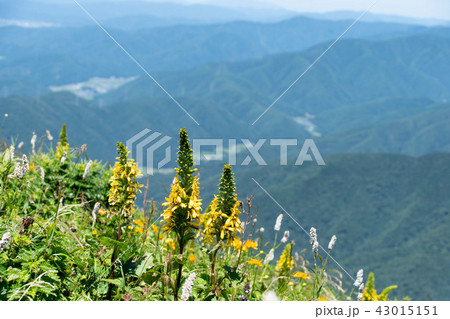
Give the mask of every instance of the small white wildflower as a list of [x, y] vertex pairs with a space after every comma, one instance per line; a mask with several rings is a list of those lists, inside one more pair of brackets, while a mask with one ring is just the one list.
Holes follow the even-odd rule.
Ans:
[[312, 250], [315, 256], [317, 256], [318, 252], [318, 248], [319, 244], [318, 241], [315, 241], [312, 245]]
[[189, 298], [191, 294], [194, 281], [196, 277], [196, 273], [195, 272], [191, 274], [185, 282], [182, 288], [182, 292], [181, 299], [183, 301], [187, 301]]
[[101, 202], [100, 204], [100, 202], [96, 202], [93, 209], [92, 214], [94, 221], [97, 219], [98, 214], [100, 207]]
[[240, 226], [242, 231], [243, 230], [245, 229], [245, 224], [246, 226], [245, 222], [241, 222]]
[[257, 224], [257, 219], [255, 217], [253, 220], [254, 225], [256, 222]]
[[313, 227], [311, 227], [310, 232], [310, 242], [312, 246], [317, 240], [317, 232], [315, 228]]
[[298, 252], [295, 252], [294, 257], [295, 261], [299, 261], [300, 260], [300, 256], [299, 256]]
[[279, 231], [280, 230], [283, 217], [283, 214], [281, 214], [277, 217], [276, 222], [274, 228], [275, 231]]
[[334, 246], [337, 239], [338, 238], [334, 235], [333, 235], [329, 243], [328, 248], [330, 250], [332, 250]]
[[274, 259], [274, 249], [272, 248], [266, 256], [263, 262], [263, 264], [267, 264], [268, 263]]
[[10, 161], [14, 161], [14, 156], [15, 150], [14, 146], [10, 146]]
[[289, 238], [290, 233], [288, 230], [284, 232], [284, 235], [282, 239], [281, 238], [281, 243], [285, 243], [287, 242]]
[[264, 231], [264, 227], [262, 227], [259, 229], [260, 233], [263, 233]]
[[87, 176], [93, 163], [92, 160], [89, 160], [87, 164], [86, 165], [83, 175], [82, 179], [84, 180]]
[[22, 168], [20, 164], [21, 163], [16, 163], [13, 176], [15, 178], [21, 179], [25, 177], [24, 176]]
[[46, 136], [49, 141], [52, 141], [53, 140], [53, 136], [51, 134], [49, 130], [46, 130]]
[[2, 237], [0, 241], [0, 251], [1, 251], [5, 248], [6, 248], [9, 243], [11, 239], [11, 235], [10, 232], [6, 232]]
[[40, 172], [40, 176], [42, 184], [44, 183], [45, 179], [45, 172], [43, 168], [44, 167], [39, 166]]
[[32, 153], [35, 154], [35, 145], [37, 137], [36, 133], [34, 132], [33, 131], [32, 137], [30, 141], [30, 142], [32, 146]]
[[269, 291], [263, 294], [263, 301], [280, 301], [280, 299], [279, 299], [274, 291]]
[[63, 164], [64, 164], [64, 163], [67, 158], [67, 152], [64, 152], [61, 158], [60, 162]]
[[18, 145], [17, 148], [20, 149], [23, 147], [24, 143], [22, 140]]
[[362, 284], [363, 280], [363, 269], [360, 269], [357, 273], [357, 277], [354, 283], [354, 286], [358, 287]]
[[4, 115], [5, 118], [9, 116], [8, 115], [6, 112]]
[[29, 172], [29, 165], [28, 160], [26, 155], [24, 153], [22, 160], [22, 170], [24, 171], [24, 175], [28, 170]]
[[362, 283], [359, 287], [359, 292], [357, 297], [357, 301], [362, 301], [364, 288], [364, 283]]

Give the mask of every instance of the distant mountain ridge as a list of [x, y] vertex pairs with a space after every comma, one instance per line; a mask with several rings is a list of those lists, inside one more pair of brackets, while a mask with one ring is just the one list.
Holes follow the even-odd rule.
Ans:
[[[209, 62], [228, 62], [262, 58], [270, 54], [301, 51], [325, 41], [334, 41], [348, 26], [348, 21], [325, 21], [299, 17], [275, 23], [232, 22], [207, 26], [175, 26], [127, 31], [116, 29], [108, 30], [147, 70], [156, 76], [162, 71], [187, 69]], [[0, 39], [1, 55], [5, 57], [0, 63], [0, 79], [6, 95], [18, 94], [23, 95], [34, 95], [48, 91], [49, 85], [62, 85], [86, 81], [93, 77], [102, 77], [119, 76], [128, 77], [142, 74], [142, 72], [116, 44], [97, 26], [76, 28], [25, 29], [12, 27], [2, 28]], [[425, 27], [394, 24], [360, 23], [349, 31], [347, 38], [385, 39], [427, 30]]]

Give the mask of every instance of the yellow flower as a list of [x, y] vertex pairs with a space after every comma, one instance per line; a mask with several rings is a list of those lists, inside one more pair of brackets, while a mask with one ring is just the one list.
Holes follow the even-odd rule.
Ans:
[[143, 233], [144, 232], [144, 228], [140, 227], [135, 227], [135, 231], [139, 233]]
[[102, 216], [106, 214], [105, 210], [101, 208], [100, 208], [98, 212], [100, 216]]
[[134, 210], [134, 203], [138, 189], [141, 185], [136, 182], [140, 173], [133, 159], [128, 159], [129, 152], [122, 143], [118, 143], [118, 152], [120, 156], [116, 158], [118, 161], [114, 165], [112, 177], [110, 179], [110, 187], [108, 201], [112, 209], [112, 213], [115, 214], [120, 213], [125, 216], [131, 216]]
[[144, 228], [146, 220], [145, 217], [139, 220], [134, 220], [134, 223], [142, 228]]
[[219, 205], [219, 197], [217, 195], [211, 203], [209, 210], [205, 215], [203, 219], [204, 226], [203, 235], [206, 242], [213, 243], [217, 235], [220, 235], [220, 240], [228, 240], [228, 244], [239, 250], [240, 246], [237, 248], [236, 244], [238, 243], [235, 239], [236, 234], [241, 231], [239, 215], [241, 213], [239, 210], [240, 203], [236, 202], [229, 215], [226, 214], [220, 210]]
[[302, 280], [306, 280], [308, 279], [308, 275], [305, 273], [299, 272], [297, 272], [293, 274], [293, 278], [294, 277], [298, 278]]
[[201, 206], [201, 201], [199, 198], [199, 179], [195, 177], [192, 186], [192, 193], [189, 198], [182, 186], [176, 175], [174, 181], [171, 187], [171, 192], [169, 196], [162, 205], [167, 207], [163, 212], [162, 216], [165, 223], [164, 230], [169, 232], [176, 229], [180, 226], [180, 221], [197, 226], [199, 225]]
[[159, 236], [159, 240], [165, 239], [164, 238], [164, 236], [160, 234]]
[[189, 257], [189, 262], [192, 264], [195, 262], [196, 258], [194, 254], [191, 254]]
[[156, 233], [158, 232], [158, 227], [154, 224], [151, 225], [152, 230]]
[[168, 246], [172, 248], [172, 250], [175, 250], [175, 243], [172, 238], [169, 238], [165, 240], [165, 242]]
[[326, 298], [320, 297], [316, 300], [321, 301], [328, 301]]
[[95, 230], [93, 230], [92, 232], [92, 236], [93, 234], [94, 236], [98, 234], [99, 233]]
[[290, 271], [294, 266], [294, 262], [291, 255], [291, 244], [287, 244], [280, 258], [277, 262], [276, 268], [276, 271]]
[[258, 246], [258, 243], [256, 241], [248, 240], [247, 240], [244, 245], [245, 249], [247, 249], [251, 248], [256, 250]]
[[241, 248], [242, 244], [241, 240], [237, 237], [234, 237], [231, 243], [231, 246], [234, 247], [235, 250], [239, 250]]
[[36, 170], [35, 169], [35, 166], [31, 164], [29, 166], [29, 170], [32, 171]]
[[263, 265], [260, 260], [254, 259], [253, 258], [247, 261], [247, 263], [251, 265], [255, 265], [259, 267], [263, 267]]

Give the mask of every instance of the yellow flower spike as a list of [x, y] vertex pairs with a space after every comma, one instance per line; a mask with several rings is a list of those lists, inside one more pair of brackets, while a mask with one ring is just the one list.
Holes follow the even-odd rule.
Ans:
[[135, 227], [135, 231], [138, 233], [143, 233], [144, 232], [144, 228], [140, 227]]
[[154, 224], [151, 225], [152, 230], [156, 233], [158, 232], [158, 227]]
[[191, 254], [189, 257], [189, 262], [192, 264], [195, 262], [196, 258], [194, 254]]
[[316, 300], [321, 301], [328, 301], [326, 298], [320, 297]]
[[278, 271], [288, 271], [292, 270], [294, 266], [294, 262], [291, 255], [291, 244], [287, 244], [280, 258], [277, 262], [277, 264], [275, 270]]
[[134, 201], [139, 187], [143, 187], [137, 183], [137, 179], [140, 173], [133, 159], [128, 159], [129, 152], [122, 143], [118, 143], [118, 152], [120, 156], [116, 158], [118, 160], [114, 165], [112, 177], [110, 179], [110, 186], [108, 201], [112, 209], [112, 214], [118, 214], [120, 212], [126, 216], [131, 216], [134, 211]]
[[263, 267], [263, 264], [259, 260], [251, 258], [251, 259], [246, 262], [251, 265], [255, 265], [259, 267]]
[[165, 240], [165, 243], [170, 247], [171, 247], [172, 250], [175, 250], [175, 243], [172, 238], [169, 238]]
[[293, 277], [298, 278], [302, 280], [306, 280], [308, 279], [308, 275], [305, 273], [299, 272], [297, 272], [293, 274]]

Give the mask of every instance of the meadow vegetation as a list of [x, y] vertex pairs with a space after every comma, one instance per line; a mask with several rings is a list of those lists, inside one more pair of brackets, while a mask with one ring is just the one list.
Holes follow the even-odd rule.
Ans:
[[[264, 229], [256, 226], [257, 218], [252, 196], [248, 196], [246, 202], [239, 202], [232, 169], [228, 164], [224, 166], [217, 193], [210, 204], [202, 202], [200, 191], [200, 178], [194, 166], [191, 147], [185, 128], [180, 131], [178, 162], [170, 193], [161, 207], [156, 205], [148, 192], [148, 178], [146, 186], [139, 184], [140, 172], [123, 143], [117, 143], [118, 156], [113, 168], [87, 157], [86, 146], [78, 148], [70, 147], [64, 125], [55, 147], [50, 132], [39, 138], [33, 134], [31, 141], [32, 148], [30, 154], [19, 154], [17, 145], [2, 144], [0, 161], [0, 300], [235, 300], [387, 300], [388, 294], [395, 286], [389, 287], [377, 296], [372, 273], [365, 288], [362, 269], [358, 274], [352, 290], [343, 288], [343, 276], [339, 271], [327, 268], [329, 253], [339, 241], [333, 236], [323, 251], [320, 247], [316, 228], [310, 230], [311, 247], [297, 247], [290, 237], [289, 231], [283, 231], [283, 214], [274, 221], [274, 241], [263, 241]], [[135, 202], [139, 192], [143, 192], [144, 201], [139, 208]]]

